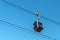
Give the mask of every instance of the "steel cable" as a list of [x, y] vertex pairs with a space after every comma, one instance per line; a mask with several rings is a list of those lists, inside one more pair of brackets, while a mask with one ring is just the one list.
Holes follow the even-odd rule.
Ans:
[[[2, 1], [8, 4], [18, 8], [18, 9], [23, 10], [31, 14], [36, 15], [35, 13], [31, 11], [19, 6], [13, 3], [3, 0]], [[56, 21], [43, 16], [39, 16], [42, 18], [49, 21], [54, 23], [60, 25], [60, 22], [58, 22]]]
[[[32, 31], [28, 29], [22, 27], [15, 24], [13, 24], [3, 20], [0, 20], [0, 22], [6, 23], [10, 25], [15, 26], [11, 28], [15, 28], [19, 30], [20, 30], [20, 28], [33, 33], [35, 34], [38, 34], [33, 32], [35, 31]], [[56, 39], [46, 35], [40, 34], [42, 36], [46, 37], [50, 39], [56, 40]]]

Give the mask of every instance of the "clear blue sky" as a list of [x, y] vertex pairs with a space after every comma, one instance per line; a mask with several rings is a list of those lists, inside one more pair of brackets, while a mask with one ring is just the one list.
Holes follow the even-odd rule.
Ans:
[[[0, 20], [4, 20], [11, 23], [18, 25], [24, 28], [29, 29], [29, 30], [34, 31], [33, 33], [28, 31], [20, 29], [20, 30], [13, 28], [15, 26], [9, 25], [7, 23], [4, 23], [0, 21], [0, 40], [54, 40], [40, 35], [40, 34], [43, 34], [52, 37], [52, 38], [55, 38], [56, 40], [60, 40], [60, 31], [59, 30], [60, 30], [60, 25], [56, 24], [45, 19], [42, 18], [40, 18], [40, 21], [43, 23], [43, 27], [44, 27], [43, 31], [39, 33], [36, 32], [33, 30], [33, 24], [35, 21], [36, 20], [36, 16], [29, 13], [28, 12], [22, 10], [14, 6], [10, 5], [2, 1], [2, 0], [0, 0]], [[17, 4], [19, 6], [24, 8], [30, 10], [30, 11], [34, 12], [34, 13], [38, 11], [40, 12], [41, 16], [44, 16], [48, 18], [55, 20], [55, 21], [60, 22], [60, 18], [59, 17], [60, 17], [60, 0], [5, 0], [12, 3]], [[34, 34], [34, 33], [37, 33], [37, 34]], [[37, 35], [38, 34], [38, 35]]]

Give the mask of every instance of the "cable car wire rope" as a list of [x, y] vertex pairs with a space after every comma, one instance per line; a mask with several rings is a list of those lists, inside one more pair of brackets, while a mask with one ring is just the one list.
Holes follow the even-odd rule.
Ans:
[[[15, 28], [19, 30], [20, 30], [20, 28], [33, 33], [35, 34], [38, 34], [33, 32], [35, 31], [32, 31], [28, 29], [22, 27], [15, 24], [13, 24], [3, 20], [0, 20], [1, 22], [6, 23], [10, 25], [15, 26], [11, 28]], [[56, 39], [46, 35], [40, 34], [39, 35], [46, 37], [50, 39], [56, 40]]]
[[[20, 9], [30, 13], [30, 14], [37, 15], [35, 13], [31, 11], [24, 8], [17, 5], [4, 0], [1, 0], [4, 2], [16, 7]], [[44, 16], [39, 16], [42, 18], [49, 21], [54, 23], [60, 25], [60, 22], [58, 22], [54, 20], [48, 18]]]
[[[31, 13], [35, 15], [36, 14], [32, 12], [23, 8], [18, 6], [15, 4], [8, 2], [4, 0], [2, 0], [2, 1], [14, 6], [27, 12]], [[51, 20], [42, 16], [41, 17], [52, 22], [57, 23], [59, 22], [55, 22], [54, 20]], [[0, 20], [2, 22], [9, 23], [7, 24], [13, 25], [17, 27], [17, 26], [8, 22]], [[52, 39], [57, 40], [53, 38], [45, 35], [40, 34], [40, 35], [45, 36]], [[20, 28], [30, 31], [32, 31], [21, 27], [20, 27]]]

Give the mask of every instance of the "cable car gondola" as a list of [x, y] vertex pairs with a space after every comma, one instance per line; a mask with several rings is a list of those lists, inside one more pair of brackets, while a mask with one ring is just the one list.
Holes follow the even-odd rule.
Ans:
[[39, 21], [39, 18], [40, 16], [38, 11], [36, 14], [38, 18], [37, 21], [35, 21], [33, 25], [34, 25], [34, 30], [38, 32], [41, 32], [43, 30], [43, 26], [42, 22]]

